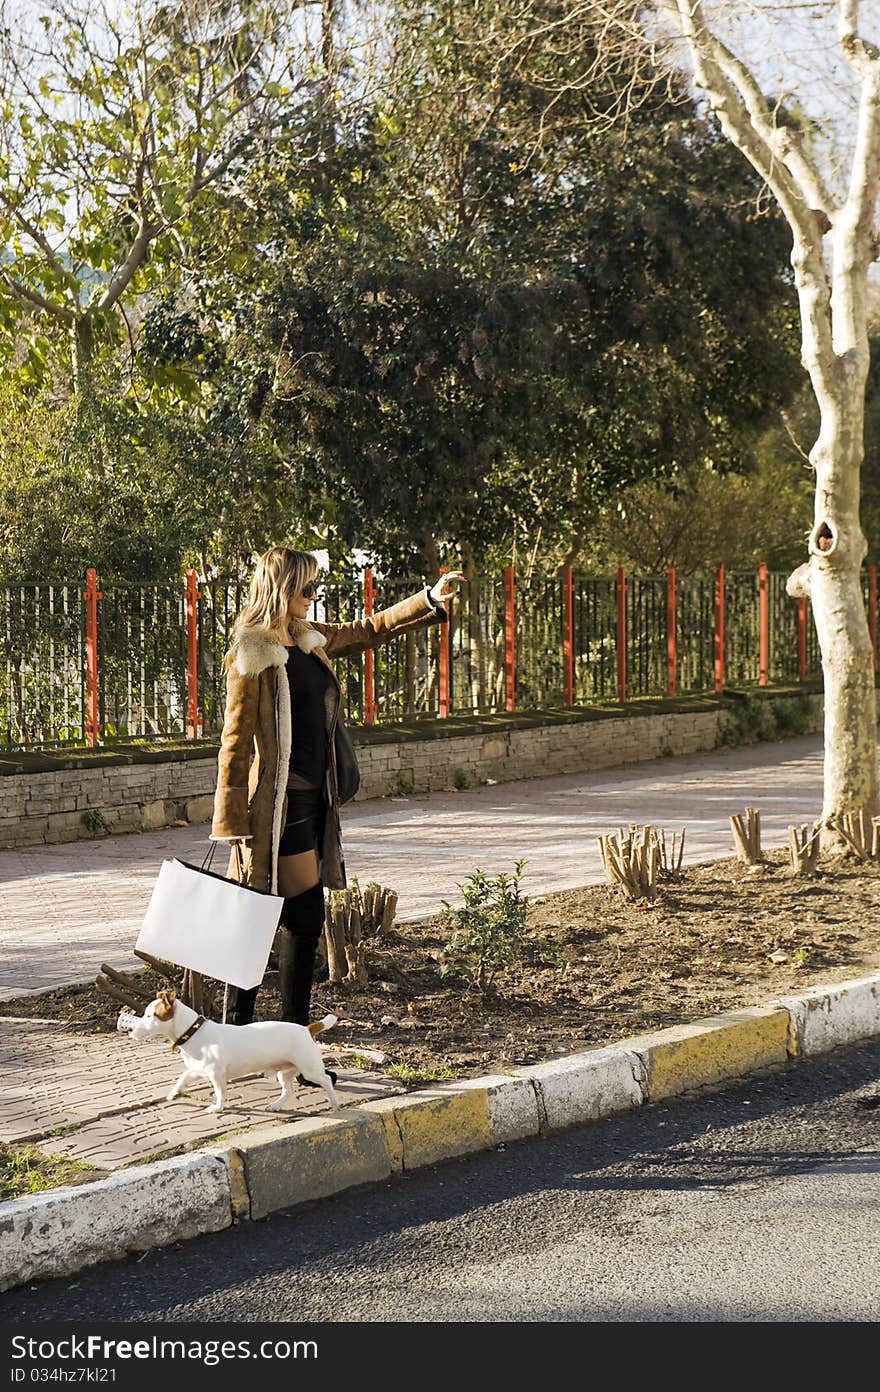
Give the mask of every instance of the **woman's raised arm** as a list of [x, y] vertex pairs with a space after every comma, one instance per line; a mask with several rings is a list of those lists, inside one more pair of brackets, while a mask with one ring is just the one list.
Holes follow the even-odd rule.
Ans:
[[448, 620], [444, 602], [456, 594], [456, 582], [463, 577], [460, 572], [447, 572], [431, 587], [425, 586], [421, 591], [364, 619], [338, 624], [313, 623], [313, 627], [325, 635], [326, 641], [325, 653], [329, 657], [340, 657], [357, 654], [378, 647], [395, 635]]

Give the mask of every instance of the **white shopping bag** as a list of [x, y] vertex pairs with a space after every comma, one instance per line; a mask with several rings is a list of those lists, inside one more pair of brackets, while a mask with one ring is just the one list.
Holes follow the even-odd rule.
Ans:
[[176, 859], [163, 861], [135, 948], [158, 958], [248, 990], [261, 983], [282, 909], [283, 897], [267, 894]]

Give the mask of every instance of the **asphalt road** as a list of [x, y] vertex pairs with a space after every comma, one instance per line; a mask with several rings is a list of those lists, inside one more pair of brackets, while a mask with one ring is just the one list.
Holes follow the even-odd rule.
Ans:
[[880, 1095], [880, 1040], [728, 1088], [404, 1176], [379, 1186], [41, 1286], [0, 1296], [0, 1322], [93, 1321], [199, 1322], [558, 1321], [875, 1321], [880, 1313], [880, 1246], [877, 1217], [880, 1194], [880, 1111], [859, 1104]]

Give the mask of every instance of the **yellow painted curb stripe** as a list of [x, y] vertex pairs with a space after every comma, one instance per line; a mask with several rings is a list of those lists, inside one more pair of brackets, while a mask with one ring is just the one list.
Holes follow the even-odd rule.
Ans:
[[789, 1043], [789, 1013], [783, 1009], [756, 1009], [730, 1013], [621, 1042], [642, 1058], [647, 1073], [647, 1100], [656, 1101], [689, 1090], [745, 1075], [757, 1070], [786, 1063]]
[[471, 1087], [457, 1091], [418, 1093], [404, 1097], [365, 1103], [360, 1110], [377, 1114], [382, 1118], [393, 1169], [409, 1169], [490, 1147], [493, 1143], [490, 1119], [489, 1089], [485, 1087]]

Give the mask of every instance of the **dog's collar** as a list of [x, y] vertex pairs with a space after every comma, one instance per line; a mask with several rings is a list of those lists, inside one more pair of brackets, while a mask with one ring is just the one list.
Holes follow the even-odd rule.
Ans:
[[182, 1044], [188, 1041], [205, 1022], [205, 1017], [199, 1015], [186, 1031], [172, 1044], [172, 1052], [177, 1052]]

